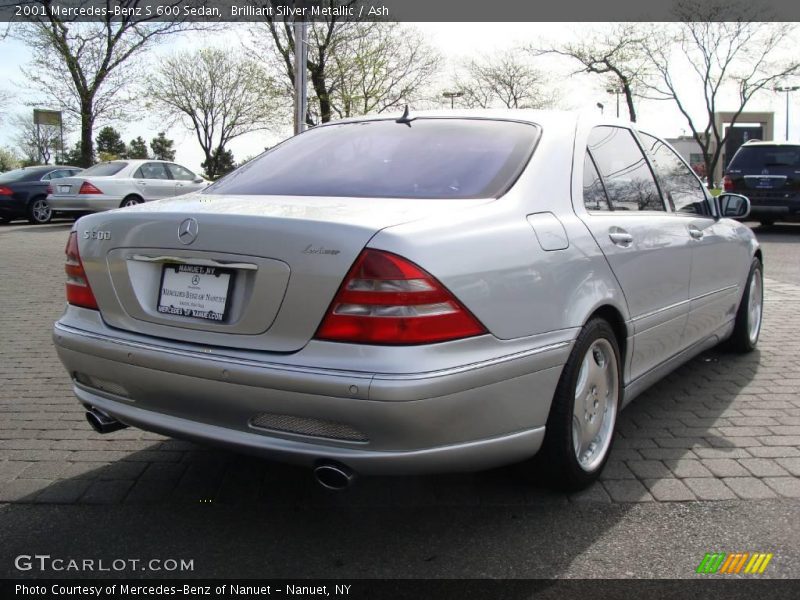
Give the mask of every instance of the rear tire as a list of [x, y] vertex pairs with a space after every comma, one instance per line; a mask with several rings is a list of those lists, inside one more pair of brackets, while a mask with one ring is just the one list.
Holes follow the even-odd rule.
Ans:
[[28, 219], [31, 224], [44, 224], [48, 223], [52, 220], [53, 212], [44, 196], [40, 196], [31, 200], [27, 207]]
[[622, 397], [622, 370], [618, 343], [614, 332], [608, 321], [595, 317], [585, 325], [576, 340], [558, 383], [547, 422], [544, 443], [539, 453], [533, 460], [533, 464], [542, 469], [555, 487], [569, 492], [586, 488], [598, 478], [606, 463], [612, 446], [617, 416]]
[[739, 307], [737, 311], [733, 333], [726, 343], [727, 348], [735, 352], [744, 353], [753, 351], [757, 344], [760, 334], [763, 312], [763, 265], [757, 257], [752, 261], [747, 281]]
[[132, 195], [123, 199], [120, 205], [120, 208], [123, 208], [137, 205], [142, 203], [144, 201], [140, 197]]

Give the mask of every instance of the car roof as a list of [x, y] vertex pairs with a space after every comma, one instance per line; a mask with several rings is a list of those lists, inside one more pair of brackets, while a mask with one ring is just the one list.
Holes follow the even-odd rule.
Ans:
[[753, 140], [749, 140], [742, 145], [742, 147], [762, 146], [774, 146], [778, 147], [783, 146], [794, 146], [792, 147], [800, 146], [800, 142], [780, 141], [771, 141]]
[[82, 169], [82, 167], [78, 167], [67, 165], [36, 165], [32, 166], [22, 167], [22, 170], [26, 171], [35, 172], [42, 172], [55, 170], [62, 169]]

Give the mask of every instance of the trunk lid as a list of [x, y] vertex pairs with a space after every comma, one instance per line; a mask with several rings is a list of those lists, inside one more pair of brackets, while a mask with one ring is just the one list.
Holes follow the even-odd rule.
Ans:
[[[303, 347], [313, 336], [339, 286], [356, 258], [376, 232], [387, 227], [480, 204], [487, 200], [425, 200], [304, 197], [189, 195], [84, 217], [77, 224], [80, 253], [104, 321], [114, 327], [153, 336], [208, 345], [293, 353]], [[215, 317], [211, 320], [191, 316], [186, 310]]]

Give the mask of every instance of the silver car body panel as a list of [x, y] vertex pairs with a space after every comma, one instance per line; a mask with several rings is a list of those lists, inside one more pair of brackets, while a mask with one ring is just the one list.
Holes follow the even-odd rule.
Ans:
[[[543, 131], [532, 159], [510, 190], [499, 199], [441, 200], [189, 195], [82, 218], [76, 225], [81, 256], [101, 312], [69, 306], [53, 333], [60, 358], [74, 378], [78, 399], [133, 425], [173, 435], [221, 443], [258, 454], [309, 464], [325, 459], [338, 460], [362, 471], [390, 473], [484, 468], [534, 455], [541, 442], [553, 394], [575, 338], [590, 316], [600, 309], [620, 330], [626, 402], [677, 365], [729, 335], [757, 242], [749, 229], [733, 221], [673, 213], [588, 215], [582, 203], [583, 156], [590, 130], [603, 122], [594, 116], [532, 111], [485, 111], [479, 117], [535, 122]], [[488, 334], [462, 340], [417, 346], [377, 346], [316, 341], [312, 338], [345, 274], [364, 247], [397, 253], [433, 274], [486, 327]], [[230, 319], [224, 324], [165, 316], [155, 311], [160, 266], [165, 258], [229, 265], [236, 271]], [[342, 441], [252, 427], [253, 419], [262, 413], [339, 423], [363, 432], [367, 442]], [[189, 214], [197, 223], [196, 239], [188, 246], [178, 239], [178, 227]], [[622, 227], [635, 238], [631, 248], [618, 247], [608, 239], [609, 227]], [[690, 223], [706, 232], [700, 241], [687, 235]], [[429, 115], [470, 118], [473, 112]]]

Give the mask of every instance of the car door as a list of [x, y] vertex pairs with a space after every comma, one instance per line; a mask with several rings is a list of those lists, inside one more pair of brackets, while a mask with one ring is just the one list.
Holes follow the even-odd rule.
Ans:
[[691, 260], [691, 239], [685, 226], [675, 218], [664, 202], [649, 164], [632, 131], [623, 127], [600, 126], [593, 129], [589, 136], [584, 156], [584, 210], [580, 215], [603, 252], [624, 294], [632, 320], [634, 339], [628, 372], [631, 381], [681, 351], [682, 337], [688, 313]]
[[199, 190], [205, 187], [205, 182], [187, 168], [170, 162], [168, 165], [170, 172], [176, 183], [175, 191], [175, 195], [180, 195]]
[[155, 200], [163, 198], [171, 197], [175, 195], [175, 183], [166, 166], [166, 163], [158, 162], [149, 162], [141, 165], [134, 173], [134, 183], [138, 192], [145, 201]]
[[742, 265], [749, 262], [749, 248], [738, 236], [735, 222], [727, 219], [715, 219], [711, 198], [694, 172], [672, 148], [650, 134], [640, 133], [641, 139], [651, 157], [663, 191], [674, 210], [675, 217], [688, 232], [692, 240], [692, 265], [689, 291], [690, 307], [684, 338], [684, 345], [688, 345], [707, 337], [734, 317], [740, 294]]

